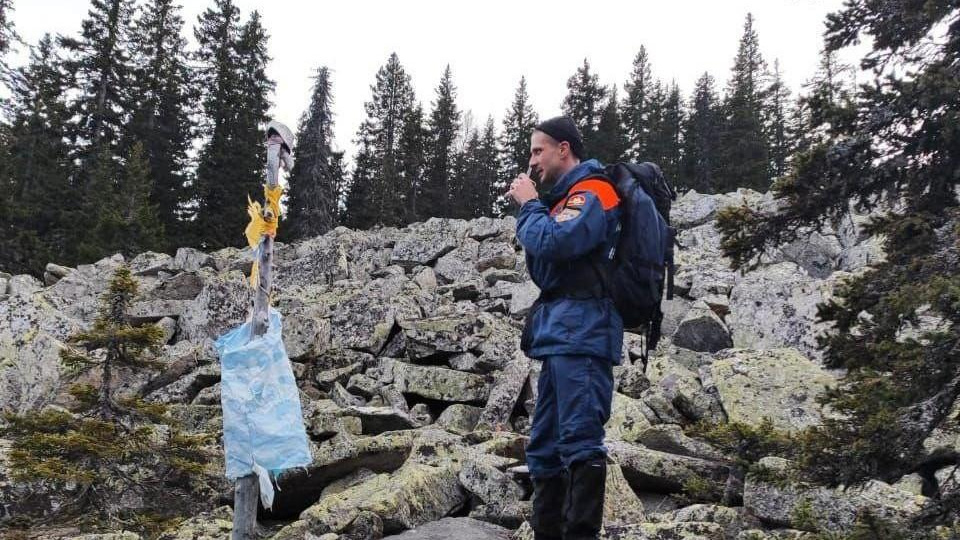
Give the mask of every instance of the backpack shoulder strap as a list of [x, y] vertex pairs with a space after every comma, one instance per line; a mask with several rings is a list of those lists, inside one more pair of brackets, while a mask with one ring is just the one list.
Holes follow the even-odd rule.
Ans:
[[602, 176], [593, 176], [574, 184], [568, 192], [568, 195], [573, 193], [587, 191], [593, 193], [600, 201], [604, 210], [609, 210], [615, 207], [619, 204], [621, 199], [610, 180]]

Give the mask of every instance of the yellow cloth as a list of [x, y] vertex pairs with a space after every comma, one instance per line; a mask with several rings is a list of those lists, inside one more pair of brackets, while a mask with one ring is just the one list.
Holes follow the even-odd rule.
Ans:
[[[259, 202], [252, 201], [249, 196], [247, 212], [250, 217], [250, 221], [245, 230], [246, 237], [251, 248], [255, 248], [260, 244], [262, 236], [267, 235], [274, 238], [277, 231], [280, 214], [280, 200], [283, 191], [282, 187], [278, 185], [272, 188], [264, 184], [264, 195], [267, 207], [265, 211]], [[256, 287], [259, 279], [259, 258], [254, 261], [250, 278], [251, 287]]]

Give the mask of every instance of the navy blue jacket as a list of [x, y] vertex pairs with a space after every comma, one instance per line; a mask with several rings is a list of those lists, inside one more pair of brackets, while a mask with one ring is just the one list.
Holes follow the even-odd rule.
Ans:
[[[609, 264], [609, 257], [617, 241], [620, 210], [612, 188], [601, 180], [583, 181], [603, 171], [597, 160], [588, 160], [581, 163], [561, 178], [544, 198], [527, 201], [520, 209], [517, 224], [517, 239], [525, 249], [527, 269], [547, 300], [537, 303], [527, 321], [530, 339], [523, 351], [532, 358], [541, 358], [552, 355], [585, 355], [608, 359], [616, 365], [622, 360], [623, 323], [610, 298], [589, 297], [589, 293], [600, 288], [599, 266]], [[583, 298], [567, 294], [553, 299], [551, 292], [583, 292]]]

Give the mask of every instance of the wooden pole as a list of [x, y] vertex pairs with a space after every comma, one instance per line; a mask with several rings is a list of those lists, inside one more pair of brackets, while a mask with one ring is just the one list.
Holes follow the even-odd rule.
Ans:
[[[259, 499], [259, 481], [257, 476], [252, 473], [238, 479], [235, 486], [232, 540], [254, 540], [256, 536], [256, 522]], [[253, 306], [251, 322], [251, 339], [264, 335], [269, 327], [269, 307], [272, 284], [273, 238], [270, 234], [261, 235], [258, 264], [259, 268], [259, 279]], [[282, 162], [289, 171], [292, 162], [289, 153], [283, 146], [292, 147], [292, 141], [285, 141], [277, 131], [271, 131], [272, 135], [268, 133], [267, 150], [267, 186], [274, 189], [279, 183], [279, 169]], [[269, 204], [265, 200], [263, 207], [264, 218], [268, 220], [279, 220], [279, 215], [273, 216]]]

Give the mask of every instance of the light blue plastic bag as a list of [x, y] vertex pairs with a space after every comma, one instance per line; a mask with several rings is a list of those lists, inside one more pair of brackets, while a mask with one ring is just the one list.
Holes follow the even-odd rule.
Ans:
[[282, 470], [309, 465], [312, 461], [303, 421], [298, 389], [282, 340], [281, 315], [274, 309], [270, 309], [270, 327], [265, 335], [250, 341], [251, 325], [249, 321], [218, 338], [215, 344], [221, 360], [221, 393], [227, 478], [234, 479], [253, 473], [258, 474], [264, 508], [272, 507], [273, 491], [268, 472], [275, 474]]

